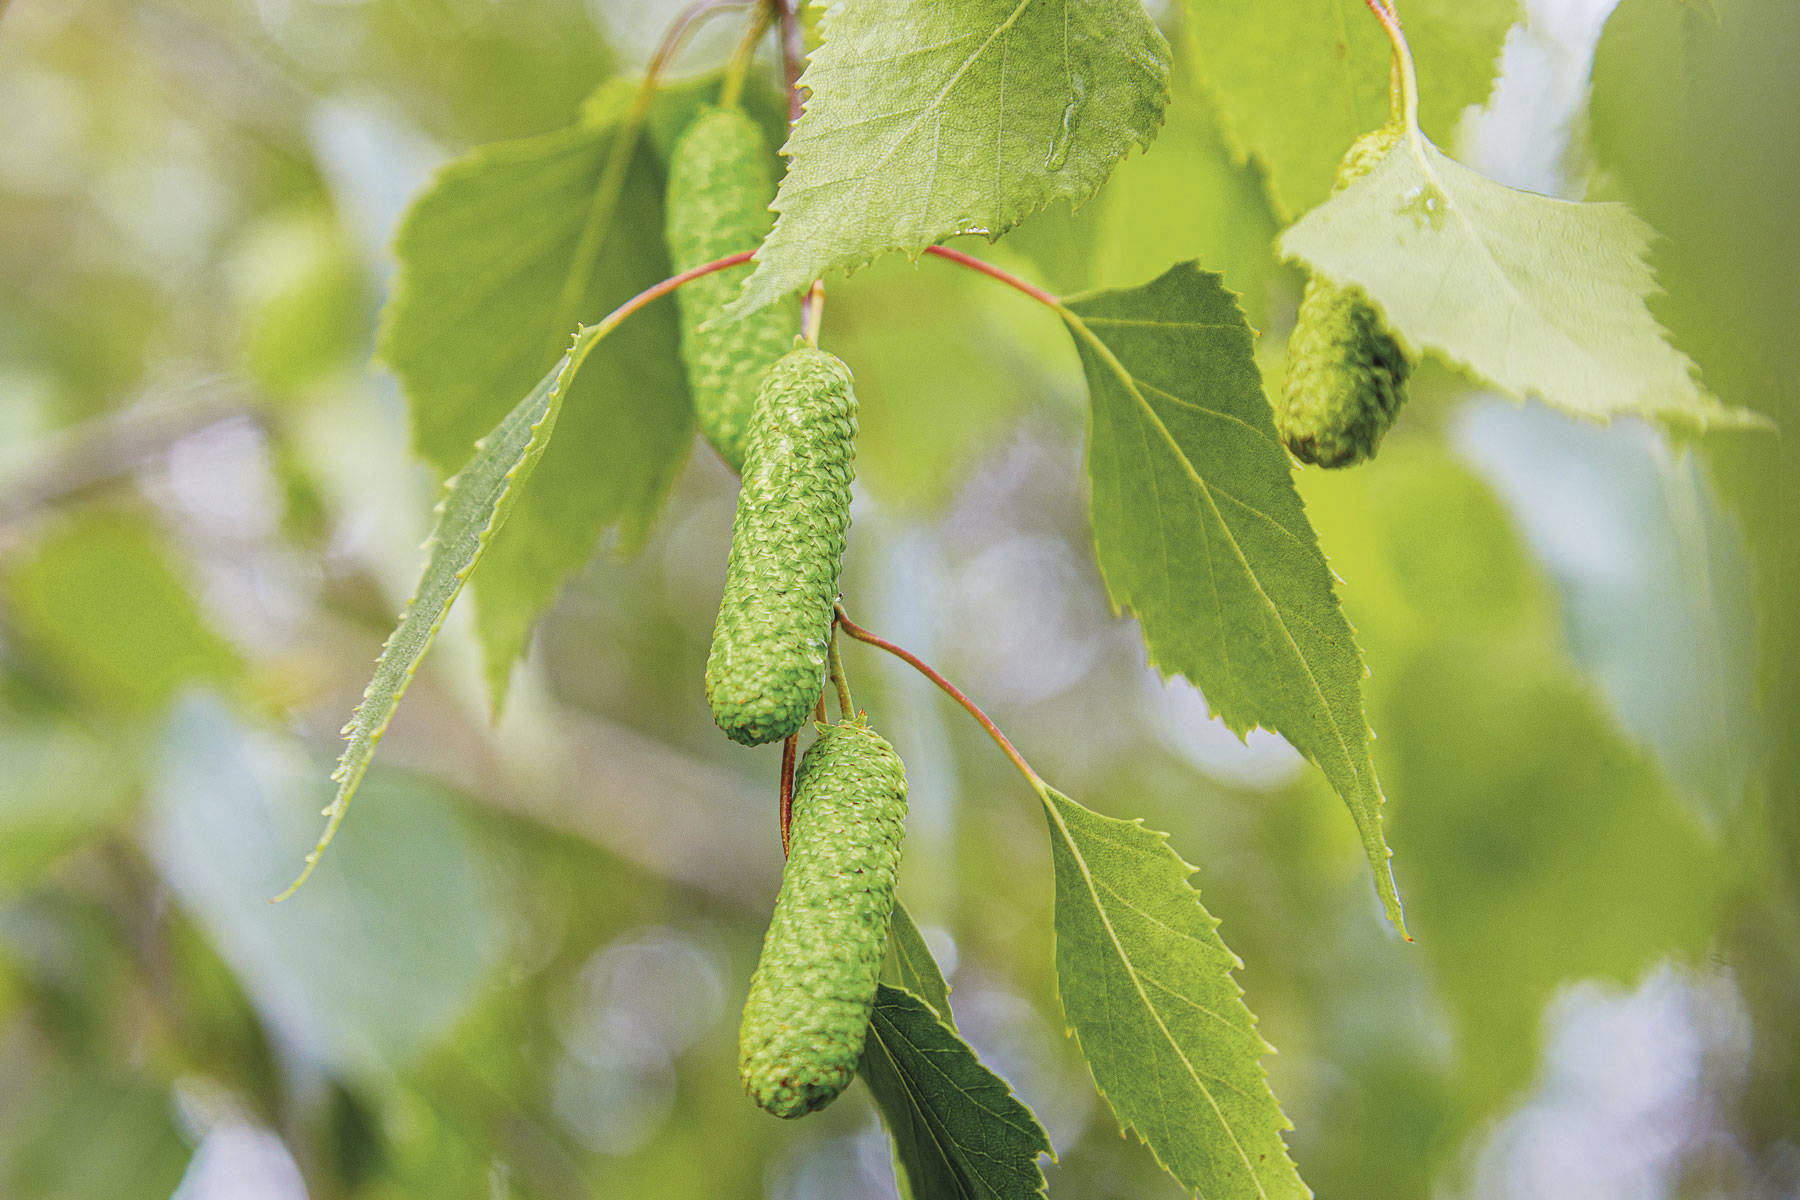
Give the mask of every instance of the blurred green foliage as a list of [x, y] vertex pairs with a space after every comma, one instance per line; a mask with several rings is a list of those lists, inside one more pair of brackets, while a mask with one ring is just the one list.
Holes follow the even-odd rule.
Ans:
[[[367, 363], [400, 211], [438, 163], [477, 144], [566, 129], [605, 80], [637, 70], [672, 6], [460, 0], [15, 0], [0, 12], [0, 895], [0, 1194], [11, 1199], [281, 1197], [887, 1196], [889, 1161], [864, 1090], [795, 1126], [757, 1114], [732, 1081], [737, 1015], [775, 889], [775, 750], [739, 751], [715, 733], [699, 686], [729, 537], [733, 482], [712, 455], [691, 453], [639, 555], [587, 562], [544, 622], [500, 723], [489, 722], [471, 611], [459, 607], [404, 705], [339, 848], [294, 900], [267, 906], [314, 838], [338, 730], [415, 575], [438, 478], [414, 458], [396, 381]], [[1081, 378], [1062, 331], [1021, 299], [937, 262], [889, 262], [830, 288], [824, 340], [855, 369], [864, 418], [845, 603], [858, 620], [926, 655], [979, 699], [1056, 786], [1101, 811], [1167, 829], [1236, 953], [1303, 1173], [1321, 1197], [1790, 1195], [1800, 1184], [1800, 559], [1800, 396], [1795, 275], [1800, 19], [1785, 0], [1625, 0], [1601, 39], [1586, 137], [1596, 193], [1629, 200], [1661, 233], [1659, 314], [1723, 400], [1769, 414], [1789, 433], [1674, 446], [1635, 426], [1599, 432], [1482, 400], [1435, 368], [1374, 464], [1297, 476], [1372, 673], [1365, 688], [1414, 946], [1384, 929], [1355, 835], [1325, 783], [1273, 737], [1231, 738], [1191, 691], [1154, 682], [1135, 629], [1106, 612], [1081, 486]], [[847, 647], [858, 696], [908, 762], [914, 803], [900, 888], [951, 978], [958, 1030], [1040, 1115], [1060, 1158], [1046, 1169], [1053, 1197], [1177, 1196], [1179, 1189], [1113, 1127], [1064, 1032], [1052, 976], [1050, 855], [1036, 801], [961, 714], [893, 663]], [[1279, 225], [1258, 163], [1236, 163], [1177, 26], [1181, 60], [1166, 130], [1078, 212], [1052, 209], [991, 253], [1059, 289], [1137, 285], [1183, 256], [1224, 271], [1259, 329], [1286, 329], [1299, 285], [1268, 251]], [[722, 20], [678, 65], [698, 74], [730, 52]]]

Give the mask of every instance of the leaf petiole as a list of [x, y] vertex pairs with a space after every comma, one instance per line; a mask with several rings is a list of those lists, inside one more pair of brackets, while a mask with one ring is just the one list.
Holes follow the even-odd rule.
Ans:
[[1395, 107], [1391, 118], [1402, 121], [1416, 152], [1423, 158], [1422, 137], [1419, 121], [1418, 83], [1414, 61], [1397, 12], [1389, 0], [1365, 0], [1366, 5], [1382, 25], [1393, 47]]
[[888, 652], [917, 670], [963, 707], [988, 734], [1035, 791], [1043, 796], [1047, 785], [993, 721], [964, 693], [945, 677], [918, 656], [856, 624], [849, 618], [842, 605], [835, 607], [837, 627], [852, 638]]
[[720, 107], [735, 108], [739, 102], [745, 78], [757, 47], [770, 26], [771, 15], [767, 7], [759, 5], [758, 9], [734, 50], [727, 67], [719, 99]]

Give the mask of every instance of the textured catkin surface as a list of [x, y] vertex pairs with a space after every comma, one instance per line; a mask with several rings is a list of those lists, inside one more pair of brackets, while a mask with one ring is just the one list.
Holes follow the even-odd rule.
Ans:
[[[665, 236], [672, 264], [678, 273], [759, 245], [774, 221], [768, 206], [776, 190], [763, 136], [753, 119], [737, 108], [708, 108], [684, 130], [672, 153], [666, 196]], [[739, 293], [747, 266], [699, 277], [676, 291], [681, 317], [681, 349], [700, 430], [734, 469], [741, 469], [746, 431], [762, 375], [792, 344], [799, 331], [798, 306], [791, 298], [733, 323], [702, 331], [701, 327]]]
[[796, 774], [789, 857], [757, 971], [752, 979], [740, 1034], [740, 1072], [747, 1091], [759, 1106], [778, 1117], [798, 1117], [829, 1104], [853, 1079], [866, 1037], [892, 912], [906, 805], [906, 782], [902, 764], [890, 745], [865, 725], [847, 722], [827, 727], [805, 755]]
[[848, 530], [857, 408], [849, 371], [837, 357], [803, 346], [786, 353], [769, 370], [757, 398], [748, 437], [724, 591], [706, 672], [706, 690], [716, 723], [732, 739], [751, 746], [781, 740], [800, 730], [808, 718], [824, 683], [833, 607]]
[[[1316, 275], [1307, 283], [1289, 345], [1287, 377], [1282, 395], [1275, 407], [1276, 425], [1284, 443], [1298, 459], [1328, 467], [1348, 466], [1372, 457], [1405, 400], [1405, 387], [1412, 365], [1359, 288], [1343, 286]], [[1366, 173], [1401, 138], [1399, 131], [1385, 127], [1359, 138], [1345, 156], [1335, 185], [1338, 191]]]

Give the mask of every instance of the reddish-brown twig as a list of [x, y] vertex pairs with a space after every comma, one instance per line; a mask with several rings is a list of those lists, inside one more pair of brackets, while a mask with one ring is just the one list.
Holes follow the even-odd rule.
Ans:
[[784, 859], [789, 853], [791, 821], [798, 734], [788, 736], [784, 743], [779, 795], [779, 827]]
[[626, 301], [595, 325], [586, 329], [603, 335], [641, 308], [692, 280], [709, 274], [748, 262], [755, 251], [742, 251], [687, 270], [653, 285]]
[[991, 263], [950, 247], [936, 245], [926, 248], [925, 253], [953, 262], [1002, 282], [1027, 296], [1057, 311], [1062, 311], [1061, 303], [1055, 295], [1026, 281]]
[[929, 679], [966, 710], [986, 732], [1035, 790], [1042, 792], [1047, 786], [993, 721], [964, 693], [934, 668], [916, 655], [855, 624], [839, 603], [835, 609], [837, 627], [854, 639], [874, 646], [900, 658]]

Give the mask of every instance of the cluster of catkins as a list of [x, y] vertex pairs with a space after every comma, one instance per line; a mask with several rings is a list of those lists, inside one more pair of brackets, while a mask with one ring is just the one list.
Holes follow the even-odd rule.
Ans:
[[[795, 304], [771, 305], [737, 321], [712, 324], [740, 286], [737, 276], [714, 271], [680, 289], [682, 351], [700, 429], [741, 478], [724, 592], [705, 677], [713, 717], [729, 738], [746, 745], [773, 744], [797, 734], [815, 713], [825, 684], [840, 570], [848, 532], [857, 412], [852, 377], [841, 359], [802, 342]], [[740, 1030], [740, 1071], [747, 1091], [759, 1106], [782, 1118], [801, 1116], [829, 1104], [853, 1079], [868, 1031], [892, 911], [906, 803], [906, 780], [898, 755], [859, 715], [844, 713], [838, 723], [822, 726], [795, 773], [789, 857]], [[1291, 345], [1287, 386], [1276, 408], [1277, 428], [1296, 457], [1327, 466], [1347, 465], [1372, 455], [1403, 399], [1410, 363], [1361, 291], [1315, 277], [1305, 291]], [[757, 245], [770, 229], [771, 159], [757, 123], [739, 108], [703, 109], [674, 146], [667, 192], [667, 242], [675, 269], [686, 271]], [[1398, 138], [1390, 128], [1358, 140], [1340, 170], [1339, 187], [1367, 171]]]
[[[729, 737], [748, 746], [779, 742], [801, 731], [816, 709], [825, 683], [840, 569], [848, 532], [857, 412], [851, 374], [839, 358], [801, 342], [794, 304], [771, 305], [736, 322], [707, 326], [735, 294], [741, 278], [716, 271], [681, 288], [682, 350], [700, 430], [741, 477], [725, 586], [705, 678], [714, 720]], [[740, 1029], [740, 1074], [753, 1101], [773, 1115], [794, 1118], [828, 1105], [853, 1079], [867, 1035], [892, 912], [906, 804], [905, 773], [896, 752], [857, 715], [844, 714], [838, 723], [822, 726], [796, 771], [787, 863]], [[757, 245], [768, 231], [773, 183], [767, 146], [756, 123], [737, 107], [705, 109], [684, 132], [673, 150], [667, 196], [667, 243], [676, 270], [687, 270]]]

